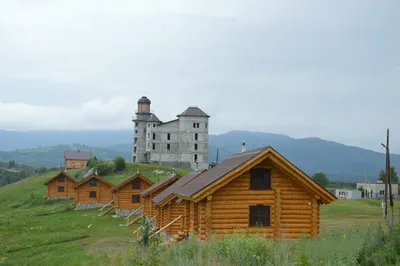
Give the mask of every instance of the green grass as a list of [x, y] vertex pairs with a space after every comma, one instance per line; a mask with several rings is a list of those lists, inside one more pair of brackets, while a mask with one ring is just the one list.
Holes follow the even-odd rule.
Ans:
[[[13, 184], [0, 188], [0, 265], [141, 265], [158, 265], [213, 265], [250, 265], [252, 260], [256, 260], [257, 265], [267, 265], [271, 263], [284, 265], [292, 261], [304, 261], [303, 265], [354, 265], [356, 256], [368, 236], [368, 232], [373, 225], [382, 222], [382, 212], [380, 201], [372, 200], [338, 200], [328, 205], [321, 206], [321, 224], [322, 238], [318, 240], [304, 240], [286, 243], [267, 241], [254, 237], [246, 238], [235, 236], [223, 239], [213, 239], [204, 245], [193, 241], [164, 250], [152, 248], [144, 251], [131, 242], [133, 238], [131, 234], [135, 228], [119, 227], [126, 221], [122, 218], [114, 218], [110, 215], [102, 217], [98, 216], [98, 210], [74, 211], [70, 201], [44, 201], [45, 189], [44, 182], [57, 173], [52, 172], [39, 176], [34, 176]], [[155, 181], [173, 170], [166, 168], [143, 164], [128, 164], [127, 169], [122, 173], [104, 177], [115, 184], [139, 171]], [[322, 264], [307, 264], [310, 260], [322, 262]], [[78, 174], [79, 170], [71, 170], [70, 175]], [[188, 170], [176, 170], [182, 175]], [[334, 261], [337, 264], [328, 264]]]

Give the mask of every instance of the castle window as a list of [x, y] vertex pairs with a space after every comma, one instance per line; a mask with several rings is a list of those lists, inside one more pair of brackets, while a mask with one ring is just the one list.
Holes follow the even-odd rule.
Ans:
[[150, 147], [150, 143], [149, 142], [147, 146], [148, 146], [149, 149]]
[[138, 132], [137, 128], [135, 131], [136, 135]]
[[170, 150], [170, 144], [167, 144], [167, 150]]
[[132, 195], [132, 203], [140, 203], [140, 195]]
[[194, 144], [194, 150], [198, 150], [198, 144]]
[[196, 123], [193, 123], [193, 128], [196, 128]]
[[194, 162], [197, 162], [198, 158], [198, 155], [196, 154], [194, 154]]
[[198, 140], [198, 135], [199, 134], [195, 133], [195, 140]]
[[148, 124], [148, 127], [150, 127], [150, 124]]
[[150, 133], [148, 133], [148, 138], [150, 138]]
[[140, 187], [140, 180], [141, 179], [137, 178], [136, 179], [132, 181], [132, 189], [140, 189], [141, 185]]
[[197, 123], [196, 126], [197, 128], [201, 127], [199, 125], [201, 124]]
[[152, 138], [154, 141], [156, 139], [156, 135], [157, 134], [153, 133]]
[[58, 176], [57, 180], [58, 178], [58, 182], [64, 182], [65, 179], [63, 175], [59, 175], [61, 176]]
[[253, 206], [249, 206], [249, 226], [269, 226], [271, 225], [270, 220], [270, 206], [263, 205], [259, 204], [260, 205]]
[[156, 126], [156, 124], [153, 124], [154, 129]]
[[152, 144], [152, 149], [155, 150], [155, 143]]
[[137, 147], [134, 147], [134, 153], [136, 153]]
[[209, 127], [208, 126], [208, 123], [205, 123], [205, 128]]
[[134, 138], [134, 142], [136, 145], [137, 141], [137, 138]]
[[261, 168], [255, 168], [250, 170], [250, 189], [256, 189], [254, 190], [261, 189], [271, 189], [271, 169]]
[[135, 122], [135, 127], [138, 127], [138, 122]]
[[58, 188], [58, 192], [64, 192], [64, 186], [59, 186]]
[[167, 136], [167, 140], [170, 140], [170, 133], [168, 133]]
[[136, 162], [136, 156], [133, 156], [133, 162]]
[[380, 190], [379, 195], [385, 195], [385, 191], [384, 190]]
[[94, 178], [92, 178], [91, 180], [90, 178], [89, 185], [90, 186], [96, 186], [96, 181], [98, 181]]
[[97, 196], [97, 195], [96, 191], [90, 191], [89, 194], [89, 198], [96, 198]]

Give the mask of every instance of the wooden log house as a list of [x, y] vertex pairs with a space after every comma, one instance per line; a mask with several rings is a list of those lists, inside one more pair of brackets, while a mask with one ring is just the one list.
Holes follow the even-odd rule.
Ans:
[[87, 165], [88, 160], [92, 158], [92, 152], [86, 151], [82, 151], [79, 150], [75, 151], [64, 151], [64, 162], [65, 168], [66, 170], [71, 169], [81, 169], [86, 167]]
[[111, 190], [113, 184], [106, 180], [95, 174], [92, 174], [87, 177], [76, 185], [75, 190], [75, 203], [94, 203], [107, 204], [113, 200], [113, 196]]
[[152, 217], [156, 216], [156, 219], [158, 215], [158, 211], [154, 208], [153, 203], [153, 199], [159, 194], [169, 187], [174, 183], [181, 177], [177, 174], [173, 174], [169, 176], [158, 182], [154, 184], [150, 187], [142, 191], [140, 195], [142, 199], [144, 208], [143, 210], [145, 215], [152, 218]]
[[137, 209], [143, 205], [141, 198], [140, 193], [148, 188], [155, 183], [149, 179], [138, 173], [133, 176], [123, 181], [119, 184], [111, 188], [111, 190], [114, 194], [114, 205], [117, 210], [125, 209]]
[[161, 228], [175, 219], [179, 215], [183, 216], [168, 228], [167, 233], [173, 233], [184, 230], [192, 234], [196, 233], [199, 239], [206, 240], [209, 233], [213, 232], [217, 235], [228, 234], [238, 231], [261, 234], [269, 238], [299, 238], [303, 235], [313, 237], [319, 234], [320, 226], [320, 205], [329, 203], [335, 200], [334, 196], [296, 167], [270, 146], [233, 155], [210, 170], [201, 172], [197, 171], [184, 176], [170, 187], [153, 199], [159, 212], [159, 221]]
[[74, 198], [75, 194], [75, 192], [74, 188], [79, 182], [71, 176], [66, 173], [67, 172], [62, 171], [44, 183], [45, 186], [46, 184], [46, 194], [45, 198], [47, 199], [68, 198]]

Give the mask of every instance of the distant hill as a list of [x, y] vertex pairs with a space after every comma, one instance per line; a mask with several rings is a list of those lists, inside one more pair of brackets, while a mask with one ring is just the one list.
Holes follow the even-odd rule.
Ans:
[[[258, 132], [240, 131], [233, 131], [223, 134], [209, 136], [209, 161], [215, 161], [216, 149], [219, 149], [219, 160], [222, 161], [232, 154], [240, 152], [242, 141], [246, 141], [247, 148], [251, 149], [270, 145], [305, 172], [310, 175], [320, 171], [325, 172], [332, 181], [363, 181], [366, 173], [369, 181], [377, 179], [379, 171], [384, 168], [385, 160], [385, 154], [356, 147], [348, 146], [338, 143], [317, 138], [311, 138], [295, 139], [285, 135]], [[0, 161], [15, 160], [19, 163], [34, 166], [53, 166], [62, 165], [63, 151], [68, 148], [78, 147], [55, 145], [61, 143], [83, 143], [92, 147], [94, 155], [101, 159], [111, 160], [120, 155], [128, 160], [131, 160], [132, 142], [132, 131], [66, 131], [62, 132], [56, 131], [16, 132], [0, 131], [0, 136], [8, 135], [6, 139], [0, 137], [0, 150], [7, 146], [9, 151], [18, 148], [38, 147], [40, 145], [53, 147], [48, 147], [14, 151], [0, 152]], [[391, 155], [391, 164], [400, 170], [400, 155]], [[25, 140], [17, 144], [12, 141], [19, 139]]]

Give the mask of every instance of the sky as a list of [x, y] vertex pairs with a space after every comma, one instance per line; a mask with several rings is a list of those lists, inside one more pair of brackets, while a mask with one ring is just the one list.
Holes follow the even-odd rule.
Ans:
[[162, 121], [172, 120], [189, 106], [198, 106], [210, 115], [210, 133], [218, 134], [233, 130], [246, 130], [285, 134], [296, 138], [316, 137], [383, 152], [380, 143], [385, 141], [386, 129], [390, 127], [392, 151], [400, 154], [400, 35], [398, 29], [400, 22], [400, 1], [338, 0], [270, 1], [264, 0], [146, 1], [24, 0], [5, 0], [0, 2], [0, 129], [28, 130], [49, 129], [65, 130], [76, 129], [133, 129], [132, 116], [137, 108], [137, 100], [144, 94], [152, 100], [151, 108]]

